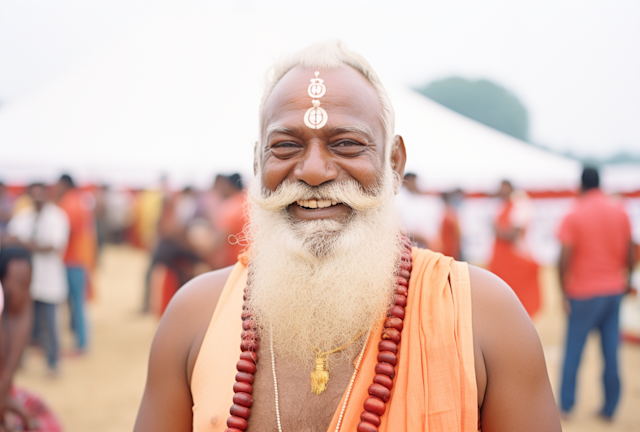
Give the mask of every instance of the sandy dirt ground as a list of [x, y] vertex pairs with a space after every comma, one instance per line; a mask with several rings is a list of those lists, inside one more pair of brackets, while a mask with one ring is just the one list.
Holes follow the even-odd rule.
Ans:
[[[109, 246], [105, 249], [96, 278], [97, 296], [90, 306], [92, 340], [90, 350], [83, 356], [70, 355], [73, 344], [68, 329], [68, 316], [66, 310], [61, 311], [61, 325], [63, 329], [63, 357], [61, 363], [61, 374], [55, 378], [46, 376], [44, 359], [41, 354], [32, 349], [27, 352], [22, 369], [17, 374], [16, 383], [41, 394], [60, 417], [67, 432], [116, 432], [132, 430], [144, 386], [148, 354], [157, 322], [155, 318], [140, 314], [144, 273], [149, 260], [147, 254], [127, 247]], [[579, 375], [577, 404], [571, 419], [563, 423], [563, 431], [572, 432], [611, 431], [640, 431], [640, 345], [622, 345], [620, 364], [623, 386], [621, 401], [615, 422], [610, 424], [599, 422], [594, 415], [602, 403], [602, 394], [600, 379], [602, 365], [597, 336], [593, 336], [588, 343]], [[543, 272], [545, 284], [544, 308], [536, 323], [544, 348], [552, 384], [557, 391], [562, 357], [565, 323], [553, 270], [547, 269]]]

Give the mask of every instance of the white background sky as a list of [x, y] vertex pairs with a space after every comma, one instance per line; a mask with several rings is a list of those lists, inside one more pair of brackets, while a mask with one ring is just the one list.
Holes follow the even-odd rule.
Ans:
[[149, 16], [168, 10], [200, 10], [209, 12], [221, 9], [240, 11], [271, 20], [274, 26], [291, 26], [294, 39], [302, 22], [321, 39], [338, 36], [370, 60], [383, 76], [414, 86], [452, 75], [491, 79], [513, 91], [529, 109], [532, 141], [561, 150], [570, 150], [580, 154], [605, 156], [623, 150], [640, 153], [640, 0], [589, 1], [585, 0], [395, 1], [290, 1], [268, 2], [254, 0], [218, 2], [198, 0], [168, 1], [152, 0], [0, 0], [0, 102], [10, 104], [51, 84], [109, 46], [111, 42]]

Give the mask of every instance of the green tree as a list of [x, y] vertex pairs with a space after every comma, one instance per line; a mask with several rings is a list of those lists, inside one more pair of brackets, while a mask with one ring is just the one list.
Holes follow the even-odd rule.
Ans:
[[518, 97], [503, 87], [490, 81], [484, 79], [473, 81], [458, 77], [452, 77], [435, 81], [416, 90], [429, 98], [459, 113], [486, 125], [525, 141], [529, 139], [529, 122], [527, 110]]

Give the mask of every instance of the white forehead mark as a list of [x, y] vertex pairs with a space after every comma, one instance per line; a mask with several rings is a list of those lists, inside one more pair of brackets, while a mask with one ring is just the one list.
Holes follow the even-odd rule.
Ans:
[[319, 129], [326, 125], [328, 118], [328, 114], [324, 109], [320, 107], [320, 103], [319, 99], [326, 93], [326, 88], [323, 80], [319, 78], [319, 72], [315, 71], [315, 78], [310, 79], [311, 83], [308, 88], [308, 93], [311, 98], [312, 96], [312, 107], [308, 109], [304, 116], [305, 125], [312, 129]]

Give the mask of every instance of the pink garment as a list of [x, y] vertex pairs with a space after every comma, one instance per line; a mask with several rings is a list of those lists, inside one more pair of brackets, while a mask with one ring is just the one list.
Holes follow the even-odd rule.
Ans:
[[[62, 432], [62, 427], [59, 420], [39, 396], [25, 389], [13, 387], [11, 391], [13, 399], [32, 417], [38, 422], [38, 432]], [[17, 415], [13, 414], [11, 418], [8, 422], [16, 427], [12, 430], [25, 430], [23, 422]]]

